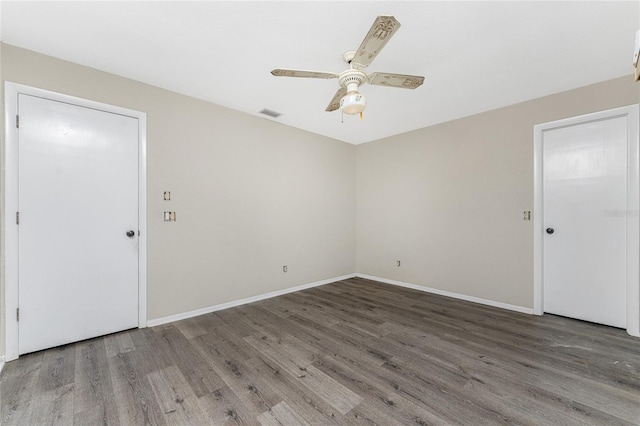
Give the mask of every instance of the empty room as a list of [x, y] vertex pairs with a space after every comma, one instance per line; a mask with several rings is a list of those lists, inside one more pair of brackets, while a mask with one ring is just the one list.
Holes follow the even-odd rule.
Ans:
[[0, 133], [0, 425], [356, 425], [640, 425], [640, 1], [7, 1], [0, 2], [0, 67], [2, 126]]

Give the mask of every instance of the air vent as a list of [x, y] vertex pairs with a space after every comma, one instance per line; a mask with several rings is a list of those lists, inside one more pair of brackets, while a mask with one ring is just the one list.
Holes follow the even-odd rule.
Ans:
[[263, 109], [259, 112], [262, 114], [269, 116], [273, 118], [276, 118], [283, 114], [267, 109]]

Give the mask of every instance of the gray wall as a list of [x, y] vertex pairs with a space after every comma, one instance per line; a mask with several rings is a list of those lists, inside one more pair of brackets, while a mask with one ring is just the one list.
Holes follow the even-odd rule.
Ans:
[[[528, 308], [533, 308], [533, 222], [523, 221], [523, 210], [533, 210], [533, 128], [536, 124], [637, 103], [640, 99], [640, 86], [628, 76], [561, 93], [361, 145], [357, 149], [357, 272]], [[401, 268], [396, 267], [396, 260], [401, 260]]]
[[[306, 132], [99, 71], [4, 44], [2, 48], [2, 76], [5, 80], [146, 112], [148, 123], [148, 319], [154, 319], [256, 295], [353, 273], [355, 269], [355, 146]], [[168, 208], [162, 197], [165, 190], [172, 192], [171, 206], [177, 213], [177, 223], [163, 223], [163, 211]], [[289, 267], [286, 275], [281, 270], [285, 263]]]
[[[522, 221], [522, 210], [533, 210], [533, 124], [635, 103], [640, 99], [640, 88], [629, 76], [392, 137], [356, 147], [106, 73], [0, 43], [2, 79], [146, 112], [148, 116], [148, 318], [153, 319], [356, 272], [532, 308], [532, 222]], [[173, 225], [162, 222], [162, 214], [166, 206], [161, 194], [170, 189], [178, 219]], [[0, 354], [4, 353], [4, 311], [0, 331]], [[4, 297], [4, 275], [0, 275], [0, 299]], [[290, 266], [287, 274], [281, 273], [283, 264]]]

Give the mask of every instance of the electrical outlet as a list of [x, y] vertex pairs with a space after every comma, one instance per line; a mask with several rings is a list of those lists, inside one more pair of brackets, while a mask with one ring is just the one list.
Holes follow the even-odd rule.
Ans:
[[399, 260], [397, 260], [397, 267], [400, 267], [401, 265], [401, 261]]
[[166, 201], [170, 201], [171, 199], [171, 192], [169, 191], [165, 191], [164, 194], [164, 200]]
[[530, 221], [531, 219], [531, 211], [524, 211], [523, 214], [523, 220], [526, 221]]
[[175, 222], [176, 220], [176, 213], [174, 212], [165, 211], [164, 214], [164, 222]]
[[283, 267], [283, 272], [286, 273], [288, 272], [288, 267], [289, 266], [285, 265]]

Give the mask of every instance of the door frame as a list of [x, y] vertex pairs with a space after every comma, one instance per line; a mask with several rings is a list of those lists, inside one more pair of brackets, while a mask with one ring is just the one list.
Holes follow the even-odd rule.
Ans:
[[10, 361], [18, 358], [19, 328], [15, 313], [19, 305], [18, 254], [18, 226], [16, 222], [16, 213], [18, 209], [18, 149], [19, 133], [16, 127], [16, 119], [18, 111], [18, 95], [23, 94], [43, 98], [130, 117], [138, 119], [138, 219], [139, 223], [138, 278], [138, 328], [144, 328], [147, 324], [147, 223], [146, 182], [146, 113], [54, 92], [7, 81], [5, 85], [5, 148], [4, 171], [5, 193], [3, 210], [4, 247], [5, 261], [4, 267], [5, 275], [5, 329], [6, 361]]
[[544, 239], [543, 168], [543, 133], [547, 131], [584, 123], [619, 117], [626, 117], [628, 125], [627, 170], [627, 266], [626, 277], [627, 333], [640, 338], [640, 180], [639, 131], [640, 111], [639, 104], [627, 106], [545, 123], [534, 125], [534, 220], [533, 227], [534, 237], [533, 241], [534, 245], [534, 290], [533, 294], [534, 308], [534, 314], [541, 316], [544, 312], [543, 299], [544, 290], [543, 273]]

